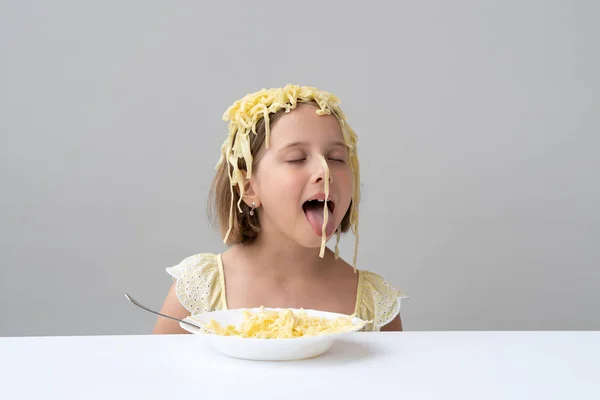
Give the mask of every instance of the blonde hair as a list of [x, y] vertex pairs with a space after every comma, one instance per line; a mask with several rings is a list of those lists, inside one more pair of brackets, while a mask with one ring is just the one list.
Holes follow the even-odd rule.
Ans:
[[360, 200], [360, 175], [357, 148], [357, 136], [347, 123], [346, 118], [339, 106], [340, 102], [336, 96], [313, 87], [301, 87], [289, 84], [282, 88], [264, 89], [247, 95], [234, 103], [224, 112], [223, 121], [229, 121], [229, 133], [221, 148], [221, 155], [216, 166], [217, 173], [212, 183], [209, 199], [209, 215], [221, 234], [225, 244], [232, 245], [242, 243], [251, 243], [260, 234], [260, 225], [257, 217], [243, 201], [244, 191], [246, 180], [251, 178], [253, 170], [259, 161], [260, 152], [269, 148], [270, 130], [281, 116], [296, 108], [299, 104], [310, 103], [316, 106], [318, 115], [334, 115], [339, 121], [344, 141], [349, 151], [349, 163], [353, 179], [353, 192], [350, 206], [336, 232], [336, 243], [335, 254], [338, 258], [340, 233], [352, 229], [355, 236], [354, 267], [356, 263], [358, 242], [358, 207]]

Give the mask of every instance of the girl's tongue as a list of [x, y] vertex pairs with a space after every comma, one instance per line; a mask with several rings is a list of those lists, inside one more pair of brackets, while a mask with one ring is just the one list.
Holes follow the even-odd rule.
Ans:
[[[303, 208], [306, 216], [315, 233], [319, 236], [322, 236], [322, 227], [324, 219], [324, 202], [311, 201], [304, 204]], [[333, 234], [335, 229], [334, 224], [333, 215], [331, 211], [327, 208], [328, 215], [328, 219], [326, 227], [326, 236], [328, 237]]]

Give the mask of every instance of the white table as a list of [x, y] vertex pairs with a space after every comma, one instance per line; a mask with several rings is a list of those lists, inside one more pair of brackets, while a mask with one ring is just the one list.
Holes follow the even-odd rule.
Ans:
[[228, 358], [213, 350], [201, 337], [189, 335], [145, 336], [101, 336], [0, 338], [0, 399], [192, 399], [196, 400], [235, 399], [374, 399], [379, 398], [402, 399], [544, 399], [600, 399], [600, 332], [405, 332], [401, 333], [356, 333], [337, 345], [327, 354], [315, 359], [292, 362], [254, 362]]

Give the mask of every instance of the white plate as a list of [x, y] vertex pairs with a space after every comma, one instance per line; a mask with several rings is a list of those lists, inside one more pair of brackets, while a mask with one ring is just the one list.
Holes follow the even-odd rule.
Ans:
[[[250, 360], [273, 361], [297, 360], [315, 357], [325, 353], [330, 349], [337, 339], [360, 329], [364, 326], [364, 321], [354, 317], [352, 321], [354, 325], [351, 331], [339, 333], [294, 338], [276, 339], [243, 338], [238, 336], [223, 336], [201, 331], [180, 322], [181, 327], [191, 333], [201, 335], [208, 338], [212, 346], [225, 355], [232, 357]], [[223, 326], [228, 325], [240, 326], [243, 319], [243, 312], [247, 310], [258, 314], [261, 309], [255, 308], [253, 309], [242, 309], [224, 310], [204, 313], [185, 318], [189, 322], [199, 324], [207, 324], [212, 318]], [[323, 317], [329, 319], [334, 319], [340, 317], [347, 317], [347, 315], [313, 310], [301, 310], [310, 316]], [[278, 311], [283, 310], [276, 308], [264, 308], [264, 311]], [[294, 312], [299, 312], [299, 309], [290, 309]]]

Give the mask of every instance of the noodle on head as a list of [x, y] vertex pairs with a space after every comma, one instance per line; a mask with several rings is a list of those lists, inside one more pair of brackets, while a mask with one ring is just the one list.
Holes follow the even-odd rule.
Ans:
[[[358, 247], [358, 225], [360, 194], [360, 176], [357, 149], [357, 137], [355, 133], [346, 121], [346, 117], [339, 106], [341, 102], [335, 95], [312, 87], [287, 84], [284, 88], [263, 89], [257, 92], [249, 94], [234, 103], [226, 110], [223, 116], [224, 121], [229, 121], [229, 133], [221, 148], [221, 154], [216, 168], [220, 167], [224, 162], [229, 164], [228, 172], [229, 176], [231, 197], [229, 226], [223, 241], [226, 243], [233, 226], [234, 198], [234, 186], [237, 186], [240, 196], [237, 206], [238, 212], [242, 212], [241, 206], [242, 196], [244, 192], [245, 180], [251, 178], [253, 158], [250, 148], [250, 137], [257, 134], [256, 129], [257, 123], [263, 118], [265, 123], [265, 143], [268, 150], [270, 143], [270, 122], [269, 115], [284, 109], [287, 114], [297, 107], [298, 103], [315, 101], [320, 108], [315, 112], [319, 115], [334, 115], [339, 121], [344, 141], [349, 150], [349, 163], [353, 178], [352, 206], [350, 212], [350, 227], [355, 236], [353, 264], [356, 272], [356, 266]], [[326, 238], [325, 233], [328, 215], [327, 208], [327, 202], [325, 202], [320, 257], [324, 256]], [[335, 257], [339, 257], [339, 248], [340, 232], [338, 227], [336, 234]], [[238, 159], [243, 159], [247, 168], [245, 174], [238, 168]], [[329, 170], [325, 161], [324, 166], [328, 178]], [[329, 189], [329, 179], [326, 179], [325, 190]]]

